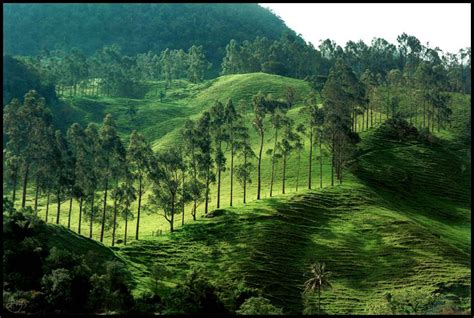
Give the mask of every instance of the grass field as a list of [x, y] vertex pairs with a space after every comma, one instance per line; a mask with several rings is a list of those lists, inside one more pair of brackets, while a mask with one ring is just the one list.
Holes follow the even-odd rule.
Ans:
[[[273, 198], [269, 198], [269, 184], [271, 172], [271, 158], [264, 155], [262, 166], [262, 200], [256, 201], [256, 179], [253, 173], [246, 206], [242, 204], [242, 190], [238, 182], [234, 184], [234, 207], [228, 207], [229, 171], [224, 172], [221, 189], [221, 208], [214, 218], [203, 217], [203, 206], [198, 207], [198, 220], [192, 221], [190, 206], [186, 208], [184, 227], [180, 227], [181, 215], [175, 218], [176, 233], [168, 234], [168, 223], [150, 207], [141, 220], [140, 241], [134, 241], [135, 221], [130, 222], [128, 227], [129, 245], [120, 244], [111, 250], [127, 264], [137, 282], [133, 294], [138, 295], [151, 287], [150, 268], [155, 261], [172, 268], [173, 275], [160, 285], [161, 293], [166, 294], [195, 266], [206, 267], [212, 280], [222, 286], [232, 286], [232, 281], [242, 279], [249, 285], [259, 288], [274, 304], [283, 308], [285, 313], [296, 314], [303, 312], [301, 293], [307, 267], [312, 260], [322, 261], [333, 274], [333, 288], [322, 294], [322, 309], [329, 314], [363, 314], [373, 302], [383, 301], [383, 292], [416, 288], [429, 292], [454, 293], [460, 297], [470, 297], [471, 255], [470, 162], [467, 158], [465, 149], [457, 144], [455, 134], [449, 129], [436, 134], [441, 140], [439, 145], [430, 146], [417, 142], [396, 142], [385, 139], [373, 129], [362, 133], [359, 154], [351, 170], [345, 172], [343, 184], [330, 188], [330, 168], [327, 149], [323, 149], [323, 188], [319, 190], [319, 151], [313, 152], [313, 190], [307, 190], [308, 140], [302, 153], [299, 192], [295, 193], [296, 179], [296, 153], [288, 163], [286, 195], [281, 195], [281, 164], [277, 163], [277, 174]], [[155, 150], [160, 150], [177, 141], [178, 130], [187, 117], [195, 118], [216, 100], [226, 101], [230, 96], [235, 103], [244, 98], [250, 107], [245, 122], [251, 123], [250, 98], [260, 90], [281, 97], [287, 85], [295, 86], [301, 98], [309, 90], [306, 82], [261, 73], [226, 76], [198, 85], [177, 82], [175, 87], [167, 91], [165, 100], [161, 104], [155, 93], [162, 89], [162, 83], [152, 83], [150, 93], [142, 100], [98, 98], [78, 98], [65, 101], [71, 103], [69, 120], [100, 123], [105, 113], [110, 112], [116, 115], [121, 134], [125, 137], [132, 128], [143, 132], [152, 143]], [[465, 96], [455, 95], [452, 101], [454, 126], [467, 112], [469, 101]], [[299, 111], [303, 104], [300, 99], [288, 114], [297, 123], [302, 120]], [[125, 113], [127, 103], [134, 103], [138, 111], [132, 123]], [[264, 150], [271, 147], [273, 132], [267, 122]], [[73, 202], [72, 229], [77, 230], [78, 203]], [[61, 225], [67, 224], [68, 201], [62, 204]], [[50, 205], [50, 224], [56, 220], [56, 206], [54, 202]], [[259, 139], [251, 127], [251, 141], [256, 151]], [[211, 190], [211, 210], [216, 207], [215, 186]], [[45, 200], [41, 197], [39, 216], [44, 217]], [[119, 223], [117, 239], [123, 238], [123, 222]], [[88, 220], [84, 220], [81, 233], [88, 235]], [[110, 245], [111, 233], [107, 230], [104, 244]], [[56, 243], [64, 244], [68, 237], [59, 235]], [[94, 224], [94, 238], [98, 240], [99, 224]], [[33, 189], [29, 189], [28, 204], [32, 204]], [[155, 236], [150, 234], [160, 229], [166, 234]]]

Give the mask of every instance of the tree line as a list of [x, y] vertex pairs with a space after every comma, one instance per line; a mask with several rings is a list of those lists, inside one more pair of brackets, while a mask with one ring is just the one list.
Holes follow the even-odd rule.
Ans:
[[382, 81], [388, 81], [391, 70], [398, 70], [404, 78], [412, 78], [420, 66], [434, 68], [438, 75], [443, 77], [442, 86], [444, 91], [470, 93], [470, 66], [471, 52], [470, 48], [461, 49], [456, 53], [442, 52], [438, 47], [434, 48], [424, 45], [414, 36], [403, 33], [397, 37], [397, 46], [381, 38], [374, 38], [369, 46], [362, 41], [348, 41], [343, 48], [330, 39], [324, 40], [317, 49], [310, 43], [308, 44], [301, 38], [289, 32], [283, 32], [279, 40], [270, 40], [264, 37], [256, 37], [254, 41], [246, 40], [240, 43], [233, 38], [226, 47], [226, 54], [221, 65], [221, 74], [231, 74], [257, 72], [264, 72], [303, 79], [317, 74], [325, 78], [338, 59], [343, 59], [351, 68], [357, 77], [361, 77], [367, 70]]
[[[112, 115], [108, 114], [100, 127], [92, 122], [85, 128], [76, 123], [71, 125], [65, 134], [53, 127], [51, 113], [42, 97], [34, 90], [26, 94], [23, 103], [14, 98], [4, 109], [4, 132], [8, 138], [4, 155], [5, 178], [12, 190], [12, 201], [15, 202], [18, 183], [22, 180], [21, 206], [25, 207], [29, 179], [35, 183], [34, 211], [37, 212], [39, 194], [46, 196], [46, 221], [51, 198], [57, 202], [56, 223], [60, 220], [61, 204], [64, 199], [69, 199], [68, 222], [69, 227], [73, 199], [77, 200], [79, 205], [78, 233], [81, 233], [81, 218], [89, 218], [89, 238], [95, 221], [101, 224], [100, 241], [103, 241], [105, 229], [112, 229], [112, 245], [115, 241], [117, 218], [125, 220], [125, 244], [128, 223], [134, 216], [130, 205], [138, 201], [135, 239], [138, 239], [143, 195], [147, 187], [151, 192], [149, 202], [170, 223], [170, 231], [174, 230], [175, 216], [181, 213], [183, 225], [185, 204], [192, 204], [191, 213], [195, 221], [198, 206], [204, 203], [204, 213], [208, 214], [211, 185], [216, 185], [217, 208], [221, 207], [222, 173], [230, 173], [229, 207], [233, 205], [233, 192], [236, 180], [243, 188], [243, 203], [247, 201], [247, 189], [252, 172], [256, 172], [257, 199], [261, 198], [263, 152], [265, 137], [271, 136], [271, 145], [265, 152], [271, 159], [270, 197], [277, 178], [281, 173], [282, 193], [285, 193], [287, 160], [297, 160], [296, 186], [298, 190], [301, 165], [301, 153], [306, 144], [309, 154], [307, 188], [312, 189], [313, 148], [318, 147], [321, 155], [323, 146], [330, 151], [331, 186], [343, 182], [343, 172], [352, 155], [359, 140], [358, 132], [368, 129], [388, 118], [405, 116], [398, 108], [399, 96], [393, 93], [403, 89], [403, 82], [413, 80], [424, 106], [420, 110], [417, 102], [407, 105], [419, 112], [415, 118], [420, 127], [432, 131], [437, 123], [439, 129], [449, 118], [448, 95], [439, 90], [443, 80], [433, 68], [420, 64], [412, 78], [404, 78], [398, 70], [389, 71], [389, 83], [382, 83], [367, 69], [359, 79], [344, 59], [338, 59], [321, 88], [318, 78], [308, 79], [312, 90], [300, 112], [304, 122], [297, 125], [287, 114], [295, 103], [295, 90], [289, 87], [282, 101], [260, 92], [252, 97], [253, 117], [251, 127], [247, 125], [241, 109], [237, 110], [231, 98], [224, 104], [218, 100], [196, 120], [188, 120], [181, 131], [182, 143], [155, 154], [142, 134], [135, 131], [131, 133], [129, 145], [124, 145], [117, 132], [117, 127]], [[258, 148], [254, 149], [249, 138], [252, 126], [259, 138]], [[319, 186], [322, 187], [322, 154], [319, 158]], [[98, 206], [98, 192], [103, 192], [101, 206]], [[276, 163], [282, 163], [280, 172], [276, 171]]]
[[129, 56], [122, 54], [121, 48], [115, 44], [101, 48], [88, 58], [80, 49], [73, 48], [69, 53], [61, 50], [50, 51], [46, 49], [42, 50], [40, 54], [34, 58], [23, 58], [24, 62], [37, 71], [46, 83], [55, 85], [58, 96], [75, 96], [79, 95], [94, 96], [118, 96], [141, 97], [144, 93], [143, 81], [151, 80], [165, 80], [168, 88], [175, 79], [187, 79], [193, 83], [201, 82], [204, 78], [204, 73], [211, 66], [203, 52], [203, 47], [194, 45], [189, 48], [187, 52], [181, 49], [177, 50], [166, 49], [159, 54], [150, 52], [133, 56]]

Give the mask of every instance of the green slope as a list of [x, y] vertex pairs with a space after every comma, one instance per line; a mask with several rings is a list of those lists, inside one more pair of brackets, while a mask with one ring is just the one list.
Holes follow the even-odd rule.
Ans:
[[[256, 202], [256, 181], [248, 189], [248, 205], [242, 205], [242, 188], [234, 184], [234, 208], [228, 208], [229, 179], [228, 170], [224, 173], [222, 183], [222, 215], [204, 219], [202, 205], [198, 209], [198, 220], [193, 223], [187, 206], [185, 217], [186, 226], [181, 227], [181, 214], [176, 217], [177, 233], [151, 237], [151, 231], [168, 230], [167, 222], [152, 209], [142, 215], [140, 241], [112, 249], [129, 265], [137, 284], [133, 294], [139, 294], [149, 288], [152, 262], [160, 262], [172, 268], [174, 275], [161, 285], [162, 293], [166, 293], [182, 280], [193, 265], [205, 266], [210, 272], [210, 277], [222, 286], [232, 279], [244, 278], [249, 285], [262, 289], [265, 295], [288, 313], [302, 313], [301, 290], [305, 278], [303, 274], [312, 259], [326, 262], [328, 269], [333, 272], [334, 289], [323, 292], [322, 309], [328, 313], [364, 313], [368, 304], [382, 300], [382, 292], [417, 287], [427, 291], [455, 292], [464, 298], [470, 286], [470, 164], [464, 148], [458, 143], [453, 130], [443, 130], [438, 134], [442, 139], [440, 145], [430, 146], [417, 142], [396, 142], [384, 139], [377, 130], [361, 133], [360, 153], [351, 171], [346, 173], [343, 185], [330, 188], [330, 167], [327, 149], [323, 149], [323, 190], [306, 191], [308, 150], [302, 152], [299, 190], [296, 194], [296, 157], [290, 158], [287, 175], [287, 194], [268, 199], [271, 165], [270, 156], [264, 156], [262, 166], [262, 197], [267, 199]], [[142, 100], [115, 98], [79, 98], [66, 100], [65, 112], [70, 114], [67, 120], [100, 123], [105, 113], [111, 112], [116, 116], [121, 134], [125, 139], [132, 128], [143, 132], [157, 151], [179, 141], [177, 134], [185, 118], [196, 118], [218, 99], [224, 102], [231, 97], [236, 104], [241, 98], [247, 102], [249, 113], [245, 115], [249, 128], [252, 116], [250, 102], [252, 95], [260, 91], [282, 97], [287, 86], [295, 86], [300, 98], [289, 114], [298, 124], [302, 119], [298, 112], [302, 104], [301, 99], [310, 89], [304, 81], [260, 73], [223, 76], [197, 85], [177, 80], [161, 104], [157, 95], [165, 83], [150, 83], [149, 94]], [[469, 113], [469, 97], [456, 95], [453, 101], [453, 128]], [[318, 188], [319, 172], [317, 158], [319, 151], [314, 151], [313, 188]], [[272, 132], [267, 118], [264, 151], [272, 145]], [[274, 194], [281, 193], [281, 166], [278, 162]], [[125, 112], [130, 103], [137, 108], [137, 116], [132, 122]], [[77, 229], [78, 204], [73, 202], [72, 229]], [[67, 205], [64, 201], [60, 224], [67, 224]], [[257, 150], [258, 137], [251, 127], [250, 141]], [[128, 226], [129, 241], [135, 232], [135, 219]], [[56, 205], [50, 204], [50, 222], [54, 222]], [[211, 209], [215, 208], [215, 186], [211, 191]], [[39, 216], [44, 217], [45, 201], [41, 198]], [[120, 221], [117, 238], [122, 240], [124, 225]], [[88, 220], [83, 219], [83, 234], [88, 234]], [[105, 244], [110, 245], [111, 232], [105, 231]], [[34, 192], [32, 188], [28, 196], [28, 204], [33, 202]], [[98, 239], [99, 227], [96, 223], [93, 237]], [[68, 238], [57, 236], [57, 242], [68, 242]]]
[[[466, 194], [466, 181], [471, 176], [468, 170], [444, 178], [441, 171], [460, 166], [464, 160], [445, 147], [432, 148], [416, 142], [411, 145], [393, 145], [378, 138], [376, 134], [370, 134], [365, 145], [367, 152], [359, 158], [359, 177], [351, 179], [349, 184], [301, 194], [282, 196], [251, 203], [245, 207], [227, 208], [220, 211], [222, 215], [211, 218], [202, 218], [195, 223], [186, 225], [174, 235], [134, 243], [119, 250], [131, 263], [137, 276], [147, 277], [152, 262], [164, 263], [174, 269], [174, 276], [162, 286], [164, 292], [181, 280], [193, 264], [208, 268], [211, 277], [218, 282], [241, 277], [251, 286], [262, 289], [265, 295], [288, 313], [302, 313], [301, 295], [304, 273], [311, 260], [325, 261], [333, 276], [333, 289], [323, 292], [322, 306], [325, 312], [332, 314], [364, 314], [369, 304], [383, 300], [383, 292], [419, 288], [428, 292], [455, 293], [460, 297], [469, 297], [470, 281], [470, 217], [469, 198]], [[400, 183], [400, 175], [392, 171], [408, 170], [411, 180]], [[378, 176], [377, 171], [384, 169], [384, 183], [373, 182]], [[425, 185], [420, 195], [408, 195], [411, 189]], [[145, 289], [148, 284], [146, 278], [137, 289]], [[444, 187], [450, 187], [450, 192], [443, 192]], [[382, 163], [388, 163], [390, 167], [381, 167]], [[435, 200], [442, 192], [444, 198]], [[415, 173], [423, 166], [423, 173]], [[365, 170], [376, 171], [372, 175]], [[384, 143], [387, 148], [379, 148]]]

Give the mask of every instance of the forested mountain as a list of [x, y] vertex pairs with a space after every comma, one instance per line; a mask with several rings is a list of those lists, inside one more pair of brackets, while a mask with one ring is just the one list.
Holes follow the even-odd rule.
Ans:
[[256, 4], [12, 4], [4, 7], [3, 104], [3, 311], [7, 314], [67, 315], [72, 314], [170, 315], [251, 314], [471, 314], [471, 107], [471, 47], [449, 53], [422, 43], [414, 36], [402, 32], [393, 44], [379, 37], [366, 44], [357, 38], [340, 46], [329, 38], [315, 47], [291, 30], [276, 16]]
[[150, 51], [159, 52], [165, 49], [187, 49], [193, 45], [202, 45], [215, 70], [219, 70], [225, 51], [225, 47], [232, 38], [238, 41], [252, 40], [257, 36], [264, 36], [269, 39], [278, 39], [284, 30], [290, 31], [281, 19], [257, 4], [75, 4], [52, 4], [46, 5], [17, 4], [4, 6], [4, 52], [13, 55], [37, 55], [42, 48], [69, 50], [74, 47], [79, 47], [87, 56], [106, 45], [118, 44], [125, 54], [144, 53]]

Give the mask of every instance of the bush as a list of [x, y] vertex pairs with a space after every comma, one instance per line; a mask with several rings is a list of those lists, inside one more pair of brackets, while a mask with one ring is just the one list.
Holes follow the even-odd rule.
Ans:
[[385, 293], [382, 299], [377, 299], [372, 303], [368, 304], [366, 311], [369, 314], [395, 315], [400, 314], [425, 314], [430, 313], [437, 304], [439, 295], [425, 290], [414, 288], [407, 288], [405, 289], [397, 290]]
[[193, 269], [184, 283], [177, 286], [165, 300], [166, 306], [165, 314], [184, 314], [225, 315], [228, 313], [219, 297], [217, 295], [216, 287], [208, 281], [206, 273], [199, 269]]
[[159, 313], [162, 310], [163, 304], [162, 300], [160, 296], [154, 293], [150, 292], [146, 292], [135, 300], [135, 304], [133, 308], [129, 312], [130, 315], [151, 315]]
[[437, 137], [430, 133], [430, 131], [426, 128], [421, 128], [419, 132], [418, 140], [423, 143], [429, 145], [429, 146], [438, 145], [440, 141]]
[[232, 283], [230, 288], [223, 288], [222, 295], [227, 298], [230, 305], [230, 309], [232, 312], [236, 312], [246, 300], [252, 297], [257, 297], [261, 296], [261, 291], [255, 288], [252, 288], [245, 285], [244, 281], [239, 281], [238, 283], [234, 282]]
[[67, 311], [68, 306], [72, 300], [71, 293], [72, 279], [70, 273], [67, 269], [62, 268], [53, 270], [50, 274], [44, 275], [42, 281], [43, 290], [46, 296], [46, 300], [50, 307], [52, 309], [56, 312], [62, 312]]
[[385, 138], [391, 140], [395, 140], [400, 142], [403, 141], [416, 140], [418, 137], [418, 131], [415, 127], [410, 124], [405, 120], [399, 117], [395, 117], [388, 119], [377, 129], [380, 134]]
[[281, 308], [276, 307], [267, 299], [263, 297], [251, 297], [244, 302], [236, 313], [242, 315], [282, 315], [283, 313]]

